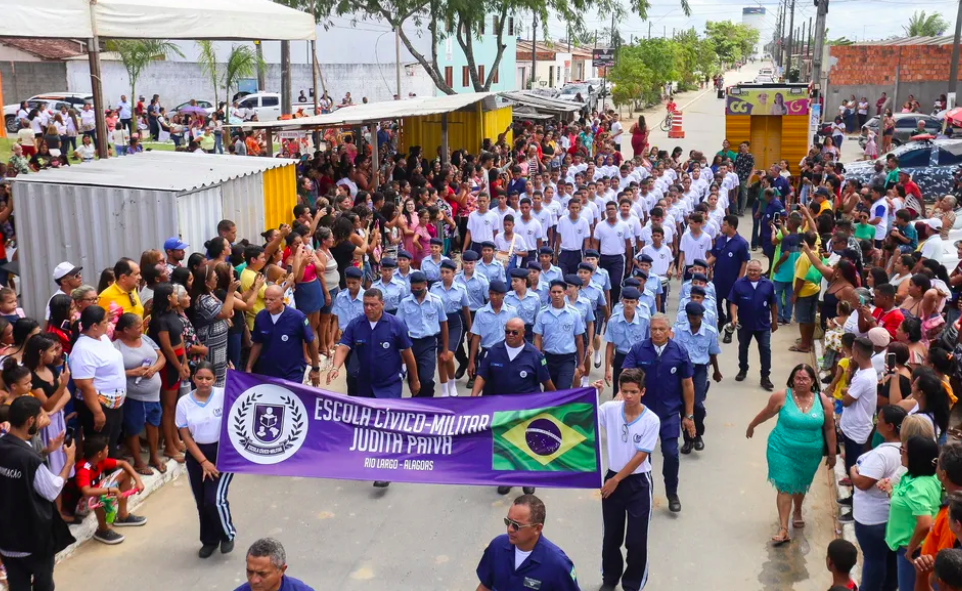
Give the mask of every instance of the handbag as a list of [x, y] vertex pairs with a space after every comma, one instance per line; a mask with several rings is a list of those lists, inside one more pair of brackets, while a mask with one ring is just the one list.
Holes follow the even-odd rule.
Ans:
[[498, 251], [495, 256], [496, 260], [504, 266], [507, 267], [512, 255], [514, 246], [518, 234], [515, 233], [509, 246], [508, 251]]

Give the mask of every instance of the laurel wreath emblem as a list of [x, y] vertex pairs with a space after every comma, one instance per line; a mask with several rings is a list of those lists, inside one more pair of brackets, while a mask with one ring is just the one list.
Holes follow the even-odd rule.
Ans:
[[[246, 429], [248, 413], [252, 410], [256, 402], [264, 396], [260, 393], [252, 392], [238, 401], [239, 408], [235, 414], [233, 427], [234, 433], [243, 447], [247, 448], [250, 443], [250, 438]], [[291, 449], [304, 430], [303, 415], [295, 401], [293, 396], [281, 396], [282, 401], [291, 414], [291, 432], [279, 445], [285, 450]]]

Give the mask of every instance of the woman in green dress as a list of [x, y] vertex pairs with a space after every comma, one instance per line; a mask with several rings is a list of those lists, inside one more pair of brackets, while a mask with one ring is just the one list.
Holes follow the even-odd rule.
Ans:
[[836, 458], [836, 441], [832, 400], [818, 392], [819, 381], [813, 368], [806, 364], [799, 364], [791, 372], [785, 389], [772, 394], [767, 404], [747, 427], [746, 438], [752, 438], [755, 427], [774, 417], [778, 417], [776, 425], [769, 435], [767, 453], [768, 479], [777, 489], [776, 503], [779, 519], [779, 531], [771, 540], [773, 545], [780, 546], [789, 542], [789, 515], [794, 501], [793, 525], [796, 529], [803, 527], [802, 505], [827, 445], [827, 465], [833, 469]]

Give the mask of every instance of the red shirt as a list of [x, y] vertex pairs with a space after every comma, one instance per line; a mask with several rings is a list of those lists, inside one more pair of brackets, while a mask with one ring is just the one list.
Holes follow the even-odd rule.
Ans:
[[117, 460], [108, 458], [97, 464], [91, 464], [91, 462], [86, 460], [77, 467], [75, 475], [75, 482], [79, 490], [85, 487], [96, 487], [100, 480], [104, 471], [111, 471], [117, 468]]
[[914, 195], [922, 204], [922, 195], [919, 186], [911, 180], [909, 180], [903, 185], [907, 195], [909, 194]]
[[898, 328], [904, 320], [904, 316], [899, 308], [894, 308], [887, 312], [883, 312], [880, 308], [876, 308], [872, 311], [872, 315], [875, 319], [878, 325], [886, 329], [893, 340], [896, 338], [896, 332]]

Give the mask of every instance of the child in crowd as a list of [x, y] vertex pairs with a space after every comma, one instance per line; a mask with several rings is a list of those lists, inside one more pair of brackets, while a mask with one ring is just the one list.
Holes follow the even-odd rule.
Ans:
[[13, 324], [20, 318], [25, 318], [25, 312], [19, 307], [16, 292], [9, 287], [0, 288], [0, 317]]
[[[123, 460], [115, 460], [108, 457], [108, 442], [106, 436], [94, 434], [86, 437], [84, 441], [84, 461], [77, 464], [75, 482], [80, 493], [84, 499], [109, 495], [118, 506], [112, 525], [118, 527], [141, 526], [146, 524], [146, 517], [138, 516], [129, 512], [127, 508], [127, 497], [121, 494], [136, 486], [138, 493], [144, 491], [144, 485], [137, 473], [129, 463]], [[94, 510], [99, 524], [93, 538], [103, 543], [113, 545], [123, 542], [125, 537], [114, 531], [108, 522], [105, 507], [101, 506]]]
[[826, 321], [825, 340], [825, 353], [822, 363], [822, 370], [829, 370], [833, 375], [837, 362], [843, 354], [841, 339], [844, 333], [844, 327], [852, 312], [851, 304], [846, 301], [840, 301], [837, 310], [837, 316]]
[[843, 589], [853, 591], [857, 591], [858, 587], [850, 574], [858, 559], [858, 549], [849, 541], [842, 539], [835, 539], [828, 545], [826, 563], [827, 568], [832, 575], [832, 587], [830, 591], [837, 589]]
[[852, 352], [852, 348], [856, 338], [855, 333], [843, 333], [839, 339], [841, 349], [834, 376], [830, 384], [828, 389], [833, 395], [836, 419], [839, 418], [843, 410], [842, 401], [844, 393], [848, 386], [849, 376], [849, 367], [851, 362]]

